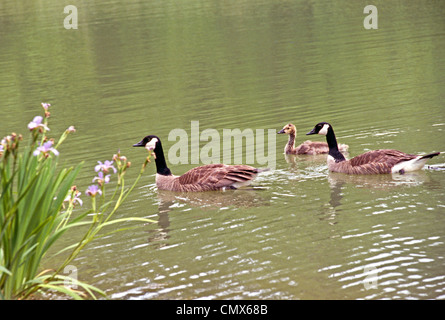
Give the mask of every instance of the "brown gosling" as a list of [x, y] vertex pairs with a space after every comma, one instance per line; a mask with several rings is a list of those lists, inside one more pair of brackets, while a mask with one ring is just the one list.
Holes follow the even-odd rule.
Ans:
[[[300, 155], [307, 154], [305, 155], [329, 154], [329, 148], [328, 144], [324, 142], [312, 141], [308, 140], [299, 145], [300, 146], [295, 147], [295, 140], [297, 132], [295, 125], [294, 126], [291, 122], [283, 127], [284, 128], [276, 133], [281, 134], [288, 134], [289, 138], [287, 143], [284, 149], [284, 154], [296, 154]], [[339, 147], [340, 152], [345, 153], [348, 151], [349, 146], [345, 144], [340, 144]]]

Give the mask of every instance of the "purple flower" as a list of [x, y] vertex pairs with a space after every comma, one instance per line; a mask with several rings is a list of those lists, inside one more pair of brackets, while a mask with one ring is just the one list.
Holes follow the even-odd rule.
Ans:
[[101, 171], [108, 173], [109, 169], [113, 169], [114, 173], [118, 172], [117, 171], [112, 164], [113, 164], [113, 161], [110, 161], [106, 160], [105, 163], [103, 163], [100, 161], [98, 161], [99, 164], [95, 166], [95, 170], [96, 172]]
[[101, 170], [98, 174], [98, 176], [93, 179], [92, 182], [95, 182], [97, 180], [99, 185], [103, 185], [103, 183], [108, 183], [110, 180], [110, 175], [106, 175], [104, 178], [104, 175], [102, 171]]
[[102, 192], [98, 186], [96, 185], [92, 185], [88, 187], [86, 191], [86, 194], [90, 196], [95, 197], [97, 193], [98, 194], [101, 195], [102, 193]]
[[74, 132], [76, 132], [76, 130], [74, 126], [69, 126], [71, 127], [68, 127], [66, 131], [69, 133]]
[[33, 153], [34, 156], [36, 156], [42, 153], [47, 156], [50, 151], [56, 156], [58, 156], [59, 154], [59, 153], [56, 149], [52, 148], [53, 142], [52, 140], [45, 142], [43, 145], [38, 147]]
[[42, 106], [45, 110], [46, 112], [48, 109], [51, 105], [52, 104], [42, 102], [41, 104]]
[[37, 117], [34, 117], [33, 121], [32, 121], [28, 124], [28, 128], [29, 130], [33, 130], [37, 128], [43, 128], [48, 131], [50, 131], [50, 130], [43, 122], [42, 124], [43, 118], [44, 117], [39, 116], [35, 116]]

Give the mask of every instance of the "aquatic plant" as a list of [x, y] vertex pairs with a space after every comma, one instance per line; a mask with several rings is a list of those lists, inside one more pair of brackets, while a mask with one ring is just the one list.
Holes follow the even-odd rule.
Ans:
[[[63, 271], [88, 243], [104, 235], [100, 233], [104, 227], [129, 221], [142, 222], [154, 222], [147, 219], [135, 217], [116, 219], [111, 218], [125, 200], [137, 183], [150, 159], [146, 159], [139, 174], [130, 188], [126, 188], [124, 176], [131, 163], [119, 152], [113, 156], [113, 161], [99, 162], [95, 169], [98, 175], [92, 180], [94, 184], [88, 187], [85, 194], [91, 197], [91, 208], [84, 210], [81, 193], [73, 183], [81, 167], [82, 163], [70, 168], [58, 168], [59, 147], [69, 134], [75, 132], [75, 128], [71, 125], [57, 141], [47, 136], [50, 104], [43, 102], [44, 116], [36, 116], [28, 125], [30, 136], [28, 145], [23, 147], [23, 137], [14, 133], [3, 138], [0, 145], [0, 299], [26, 299], [39, 292], [54, 290], [75, 299], [94, 298], [105, 293], [98, 288], [64, 275]], [[57, 253], [66, 255], [64, 262], [54, 269], [41, 270], [41, 263], [50, 249], [65, 232], [73, 228], [87, 225], [87, 230], [81, 239]], [[117, 174], [117, 180], [114, 191], [107, 197], [104, 186], [111, 181], [110, 174]], [[128, 229], [130, 227], [109, 231], [107, 234]]]

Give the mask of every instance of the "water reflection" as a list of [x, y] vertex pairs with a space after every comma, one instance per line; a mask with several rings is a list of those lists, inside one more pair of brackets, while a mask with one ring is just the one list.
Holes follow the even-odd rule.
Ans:
[[238, 208], [243, 207], [256, 207], [270, 205], [270, 203], [261, 192], [262, 188], [250, 187], [252, 188], [234, 190], [203, 192], [186, 192], [182, 193], [160, 190], [158, 190], [159, 208], [163, 208], [166, 212], [175, 206], [181, 207], [185, 205], [192, 207], [204, 209], [226, 209], [230, 207]]
[[156, 190], [158, 201], [158, 218], [157, 229], [149, 231], [150, 235], [148, 239], [149, 243], [156, 243], [159, 249], [169, 244], [165, 241], [169, 239], [170, 223], [170, 213], [178, 210], [184, 213], [193, 209], [198, 209], [212, 213], [231, 209], [232, 210], [239, 208], [249, 208], [270, 206], [270, 195], [261, 192], [265, 190], [263, 187], [250, 187], [242, 189], [234, 190], [203, 192], [185, 192], [181, 193], [162, 190]]
[[417, 186], [429, 181], [431, 178], [423, 171], [417, 171], [404, 174], [391, 174], [369, 175], [350, 175], [341, 173], [329, 172], [328, 176], [328, 180], [331, 186], [334, 186], [340, 183], [344, 183], [351, 184], [358, 188], [385, 189], [401, 186]]
[[[327, 221], [330, 225], [334, 225], [338, 223], [337, 218], [338, 215], [341, 211], [342, 200], [344, 196], [343, 191], [342, 193], [343, 186], [345, 182], [339, 181], [334, 183], [330, 183], [330, 196], [329, 201], [322, 208], [319, 219], [323, 221]], [[332, 237], [338, 236], [338, 234], [334, 234]]]
[[330, 190], [330, 194], [329, 201], [322, 206], [320, 214], [320, 220], [328, 221], [332, 225], [337, 223], [336, 218], [341, 211], [342, 201], [345, 196], [344, 190], [349, 186], [355, 188], [387, 191], [409, 186], [408, 187], [423, 185], [430, 186], [435, 185], [434, 181], [425, 171], [419, 171], [404, 174], [372, 175], [349, 175], [341, 173], [329, 172], [327, 178]]
[[403, 218], [412, 213], [425, 214], [424, 204], [416, 200], [410, 203], [411, 197], [416, 197], [416, 192], [403, 194], [409, 188], [421, 186], [427, 189], [438, 189], [441, 185], [427, 169], [402, 175], [398, 174], [382, 175], [349, 175], [330, 172], [327, 177], [331, 191], [330, 198], [323, 212], [325, 220], [329, 221], [330, 226], [336, 224], [342, 207], [350, 207], [354, 198], [356, 187], [378, 195], [382, 190], [385, 195], [376, 197], [377, 202], [370, 202], [371, 206], [357, 198], [357, 212], [371, 210], [373, 215], [378, 214], [380, 218], [373, 223], [362, 224], [363, 215], [348, 215], [347, 219], [353, 219], [352, 229], [344, 230], [337, 227], [332, 229], [334, 235], [330, 238], [338, 238], [338, 244], [344, 247], [345, 253], [341, 260], [332, 259], [340, 262], [320, 267], [319, 272], [326, 273], [329, 279], [338, 282], [342, 289], [347, 289], [351, 291], [366, 292], [365, 299], [429, 297], [433, 288], [443, 299], [443, 275], [433, 276], [422, 271], [422, 266], [436, 262], [429, 257], [435, 256], [436, 247], [443, 243], [441, 237], [433, 233], [421, 234], [413, 237], [410, 233], [410, 227]]
[[325, 163], [326, 163], [326, 156], [325, 154], [315, 155], [300, 155], [288, 154], [284, 154], [284, 157], [287, 163], [290, 164], [290, 167], [293, 168], [297, 167], [298, 163], [305, 162], [311, 162], [316, 164]]

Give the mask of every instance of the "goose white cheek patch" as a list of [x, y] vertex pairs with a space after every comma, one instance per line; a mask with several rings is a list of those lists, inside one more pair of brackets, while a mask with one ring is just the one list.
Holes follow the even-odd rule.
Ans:
[[329, 124], [324, 124], [323, 128], [318, 132], [318, 134], [323, 135], [327, 135], [328, 130], [329, 126]]
[[154, 138], [149, 141], [151, 142], [148, 142], [145, 146], [145, 148], [149, 151], [151, 151], [155, 149], [156, 145], [156, 143], [159, 141], [155, 138]]

